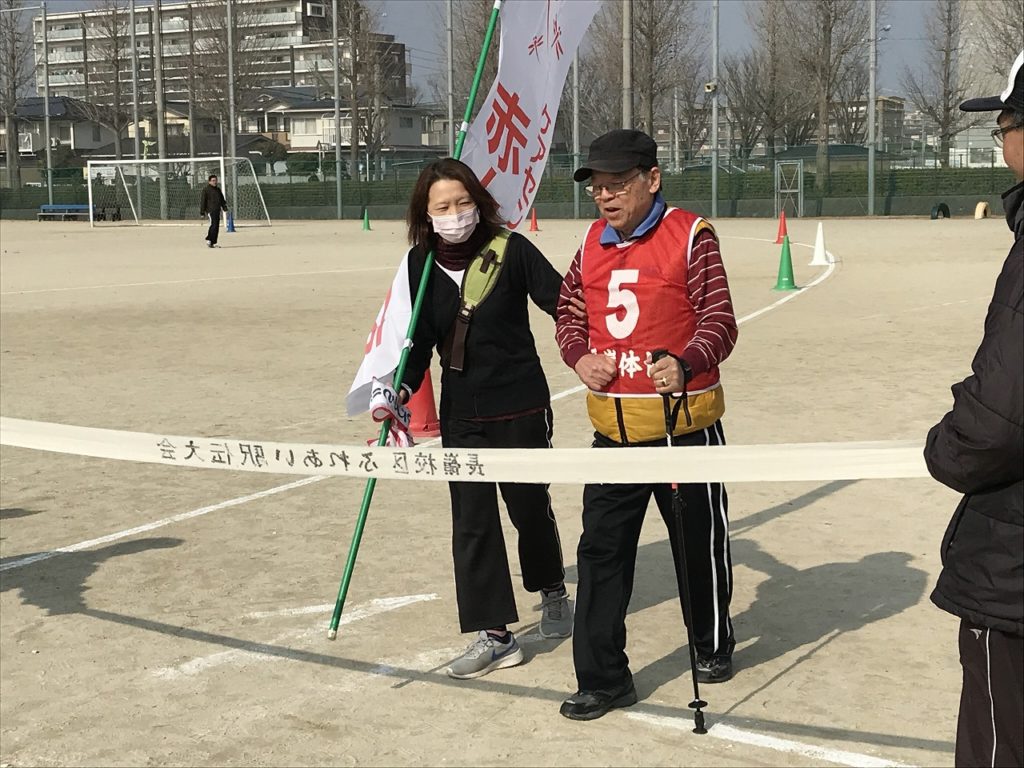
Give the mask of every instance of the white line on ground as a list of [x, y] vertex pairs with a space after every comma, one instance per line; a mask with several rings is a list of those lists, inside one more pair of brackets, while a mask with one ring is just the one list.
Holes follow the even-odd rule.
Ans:
[[[287, 658], [287, 655], [267, 655], [260, 650], [264, 643], [253, 643], [248, 646], [199, 657], [172, 667], [165, 667], [154, 670], [153, 675], [166, 679], [172, 679], [199, 674], [215, 667], [249, 658], [258, 658], [262, 661], [272, 661]], [[346, 625], [380, 614], [392, 611], [411, 604], [438, 599], [438, 595], [434, 593], [375, 599], [351, 609], [340, 618], [339, 626]], [[294, 641], [317, 635], [322, 635], [323, 630], [320, 626], [297, 631], [291, 631], [272, 640], [270, 644], [277, 644], [287, 641]], [[330, 604], [325, 612], [329, 612], [335, 605]], [[323, 606], [312, 606], [318, 609]]]
[[989, 300], [991, 296], [981, 296], [962, 300], [925, 305], [918, 306], [892, 312], [872, 314], [851, 319], [851, 323], [864, 320], [891, 317], [898, 315], [923, 311]]
[[[246, 614], [245, 618], [260, 619], [281, 616], [290, 616], [323, 613], [330, 613], [335, 607], [335, 603], [317, 605], [258, 612]], [[390, 610], [417, 602], [436, 600], [439, 596], [434, 593], [387, 598], [381, 598], [373, 600], [368, 604], [371, 608], [380, 607], [384, 610]], [[347, 618], [359, 612], [358, 608], [343, 616], [343, 621], [351, 621], [356, 619]], [[371, 612], [365, 615], [373, 615]]]
[[312, 276], [388, 270], [394, 271], [394, 266], [373, 267], [282, 273], [257, 274], [253, 275], [237, 275], [148, 282], [52, 288], [0, 292], [1, 296], [92, 290], [116, 288], [143, 287], [235, 280]]
[[321, 481], [327, 478], [320, 476], [306, 478], [244, 496], [231, 499], [135, 527], [61, 548], [24, 557], [0, 565], [0, 571], [6, 571], [49, 559], [61, 554], [76, 552], [160, 528], [178, 522], [205, 515], [209, 513]]
[[[823, 761], [856, 768], [910, 768], [906, 764], [853, 752], [821, 747], [790, 740], [739, 729], [719, 721], [710, 727], [707, 735], [723, 740], [797, 755], [815, 761]], [[625, 717], [659, 728], [667, 728], [689, 732], [693, 726], [689, 718], [671, 718], [637, 712], [627, 712]]]

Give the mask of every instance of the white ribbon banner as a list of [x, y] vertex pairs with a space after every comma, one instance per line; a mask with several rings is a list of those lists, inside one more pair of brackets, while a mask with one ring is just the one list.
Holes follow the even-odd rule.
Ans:
[[501, 449], [389, 448], [217, 438], [109, 430], [0, 417], [0, 445], [59, 453], [173, 466], [296, 475], [415, 480], [573, 484], [598, 483], [669, 483], [816, 481], [929, 477], [919, 441], [823, 443], [612, 449]]

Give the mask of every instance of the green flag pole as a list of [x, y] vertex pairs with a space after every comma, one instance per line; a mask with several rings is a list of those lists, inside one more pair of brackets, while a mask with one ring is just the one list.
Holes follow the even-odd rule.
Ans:
[[[328, 640], [336, 640], [337, 632], [351, 580], [359, 547], [376, 484], [376, 478], [368, 478], [355, 528], [328, 633]], [[490, 48], [500, 11], [501, 0], [495, 0], [475, 72], [462, 124], [459, 130], [453, 158], [460, 159], [466, 133], [484, 69], [487, 54]], [[434, 259], [434, 253], [432, 249], [427, 255], [421, 279], [419, 283], [406, 336], [406, 340], [393, 379], [393, 385], [397, 392], [400, 388], [411, 348], [411, 343], [421, 311], [427, 284]], [[385, 446], [390, 429], [390, 420], [386, 420], [381, 426], [377, 446]]]

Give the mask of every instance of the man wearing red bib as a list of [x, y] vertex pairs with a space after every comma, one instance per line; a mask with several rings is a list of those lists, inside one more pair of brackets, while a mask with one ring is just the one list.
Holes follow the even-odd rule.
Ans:
[[[718, 367], [735, 346], [737, 326], [717, 238], [710, 223], [695, 214], [667, 206], [663, 198], [655, 141], [639, 130], [614, 130], [593, 141], [586, 164], [573, 175], [577, 182], [591, 179], [588, 188], [602, 217], [589, 228], [562, 284], [555, 332], [563, 359], [588, 387], [587, 408], [595, 429], [594, 448], [666, 445], [666, 428], [662, 394], [686, 397], [673, 430], [674, 445], [725, 445], [721, 419], [725, 407]], [[583, 530], [577, 557], [579, 576], [573, 647], [579, 691], [562, 704], [561, 714], [572, 719], [590, 720], [637, 701], [626, 653], [625, 617], [632, 590], [639, 534], [652, 494], [668, 529], [674, 558], [677, 552], [670, 486], [650, 484], [590, 484], [584, 490]], [[711, 684], [732, 678], [732, 653], [735, 643], [729, 610], [732, 588], [726, 492], [720, 483], [679, 485], [684, 505], [683, 525], [690, 586], [698, 680]], [[652, 363], [651, 352], [666, 349], [670, 355]], [[571, 307], [582, 295], [586, 316]]]

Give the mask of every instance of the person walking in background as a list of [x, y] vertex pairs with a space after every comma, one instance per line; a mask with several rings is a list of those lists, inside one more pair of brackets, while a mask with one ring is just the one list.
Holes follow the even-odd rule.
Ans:
[[[551, 448], [552, 424], [550, 394], [529, 323], [530, 301], [554, 318], [562, 277], [526, 237], [503, 231], [497, 203], [466, 164], [451, 158], [428, 164], [414, 187], [408, 210], [409, 286], [419, 285], [429, 250], [436, 252], [404, 377], [417, 389], [429, 367], [433, 348], [437, 348], [442, 368], [440, 406], [442, 445], [447, 448]], [[551, 639], [571, 636], [572, 612], [565, 586], [561, 546], [547, 484], [450, 482], [454, 571], [459, 619], [462, 632], [476, 635], [466, 652], [450, 664], [446, 674], [457, 679], [473, 678], [524, 662], [524, 655], [508, 624], [519, 621], [498, 503], [499, 490], [518, 534], [518, 551], [524, 589], [541, 596], [540, 634]], [[476, 281], [485, 270], [494, 274], [488, 291], [481, 296]], [[400, 399], [407, 400], [411, 390], [403, 387]], [[474, 309], [470, 311], [466, 302], [472, 292]]]
[[997, 111], [997, 127], [991, 134], [1019, 183], [1003, 194], [1006, 219], [1015, 239], [997, 280], [984, 324], [984, 334], [972, 364], [972, 375], [952, 387], [953, 407], [928, 433], [924, 455], [932, 477], [964, 495], [945, 533], [941, 548], [943, 566], [931, 598], [938, 607], [960, 618], [959, 647], [963, 678], [956, 739], [955, 762], [957, 766], [1024, 766], [1024, 50], [1012, 65], [1006, 89], [998, 96], [971, 99], [959, 105], [962, 111]]
[[[591, 181], [587, 188], [602, 217], [590, 226], [562, 284], [555, 331], [562, 358], [588, 389], [587, 408], [595, 430], [593, 447], [606, 449], [666, 445], [663, 395], [673, 395], [683, 408], [671, 431], [673, 445], [714, 446], [726, 444], [720, 421], [726, 406], [717, 368], [735, 347], [737, 327], [717, 237], [710, 223], [695, 214], [669, 207], [662, 196], [655, 140], [639, 130], [614, 130], [594, 140], [586, 163], [574, 173], [575, 182]], [[652, 494], [668, 528], [677, 578], [682, 577], [671, 488], [668, 484], [592, 484], [584, 488], [583, 530], [578, 549], [579, 576], [573, 654], [579, 691], [561, 705], [562, 716], [587, 721], [637, 701], [626, 653], [626, 615], [632, 591], [639, 534]], [[718, 684], [732, 678], [733, 630], [729, 612], [732, 589], [726, 490], [721, 483], [681, 484], [678, 491], [685, 506], [683, 536], [691, 596], [697, 680]], [[585, 318], [573, 311], [573, 299], [582, 293]], [[656, 362], [650, 354], [663, 349], [670, 353]]]
[[221, 213], [228, 210], [225, 198], [218, 184], [218, 178], [216, 174], [211, 174], [208, 178], [208, 183], [202, 191], [200, 199], [200, 215], [209, 217], [210, 223], [206, 239], [209, 249], [217, 246]]

